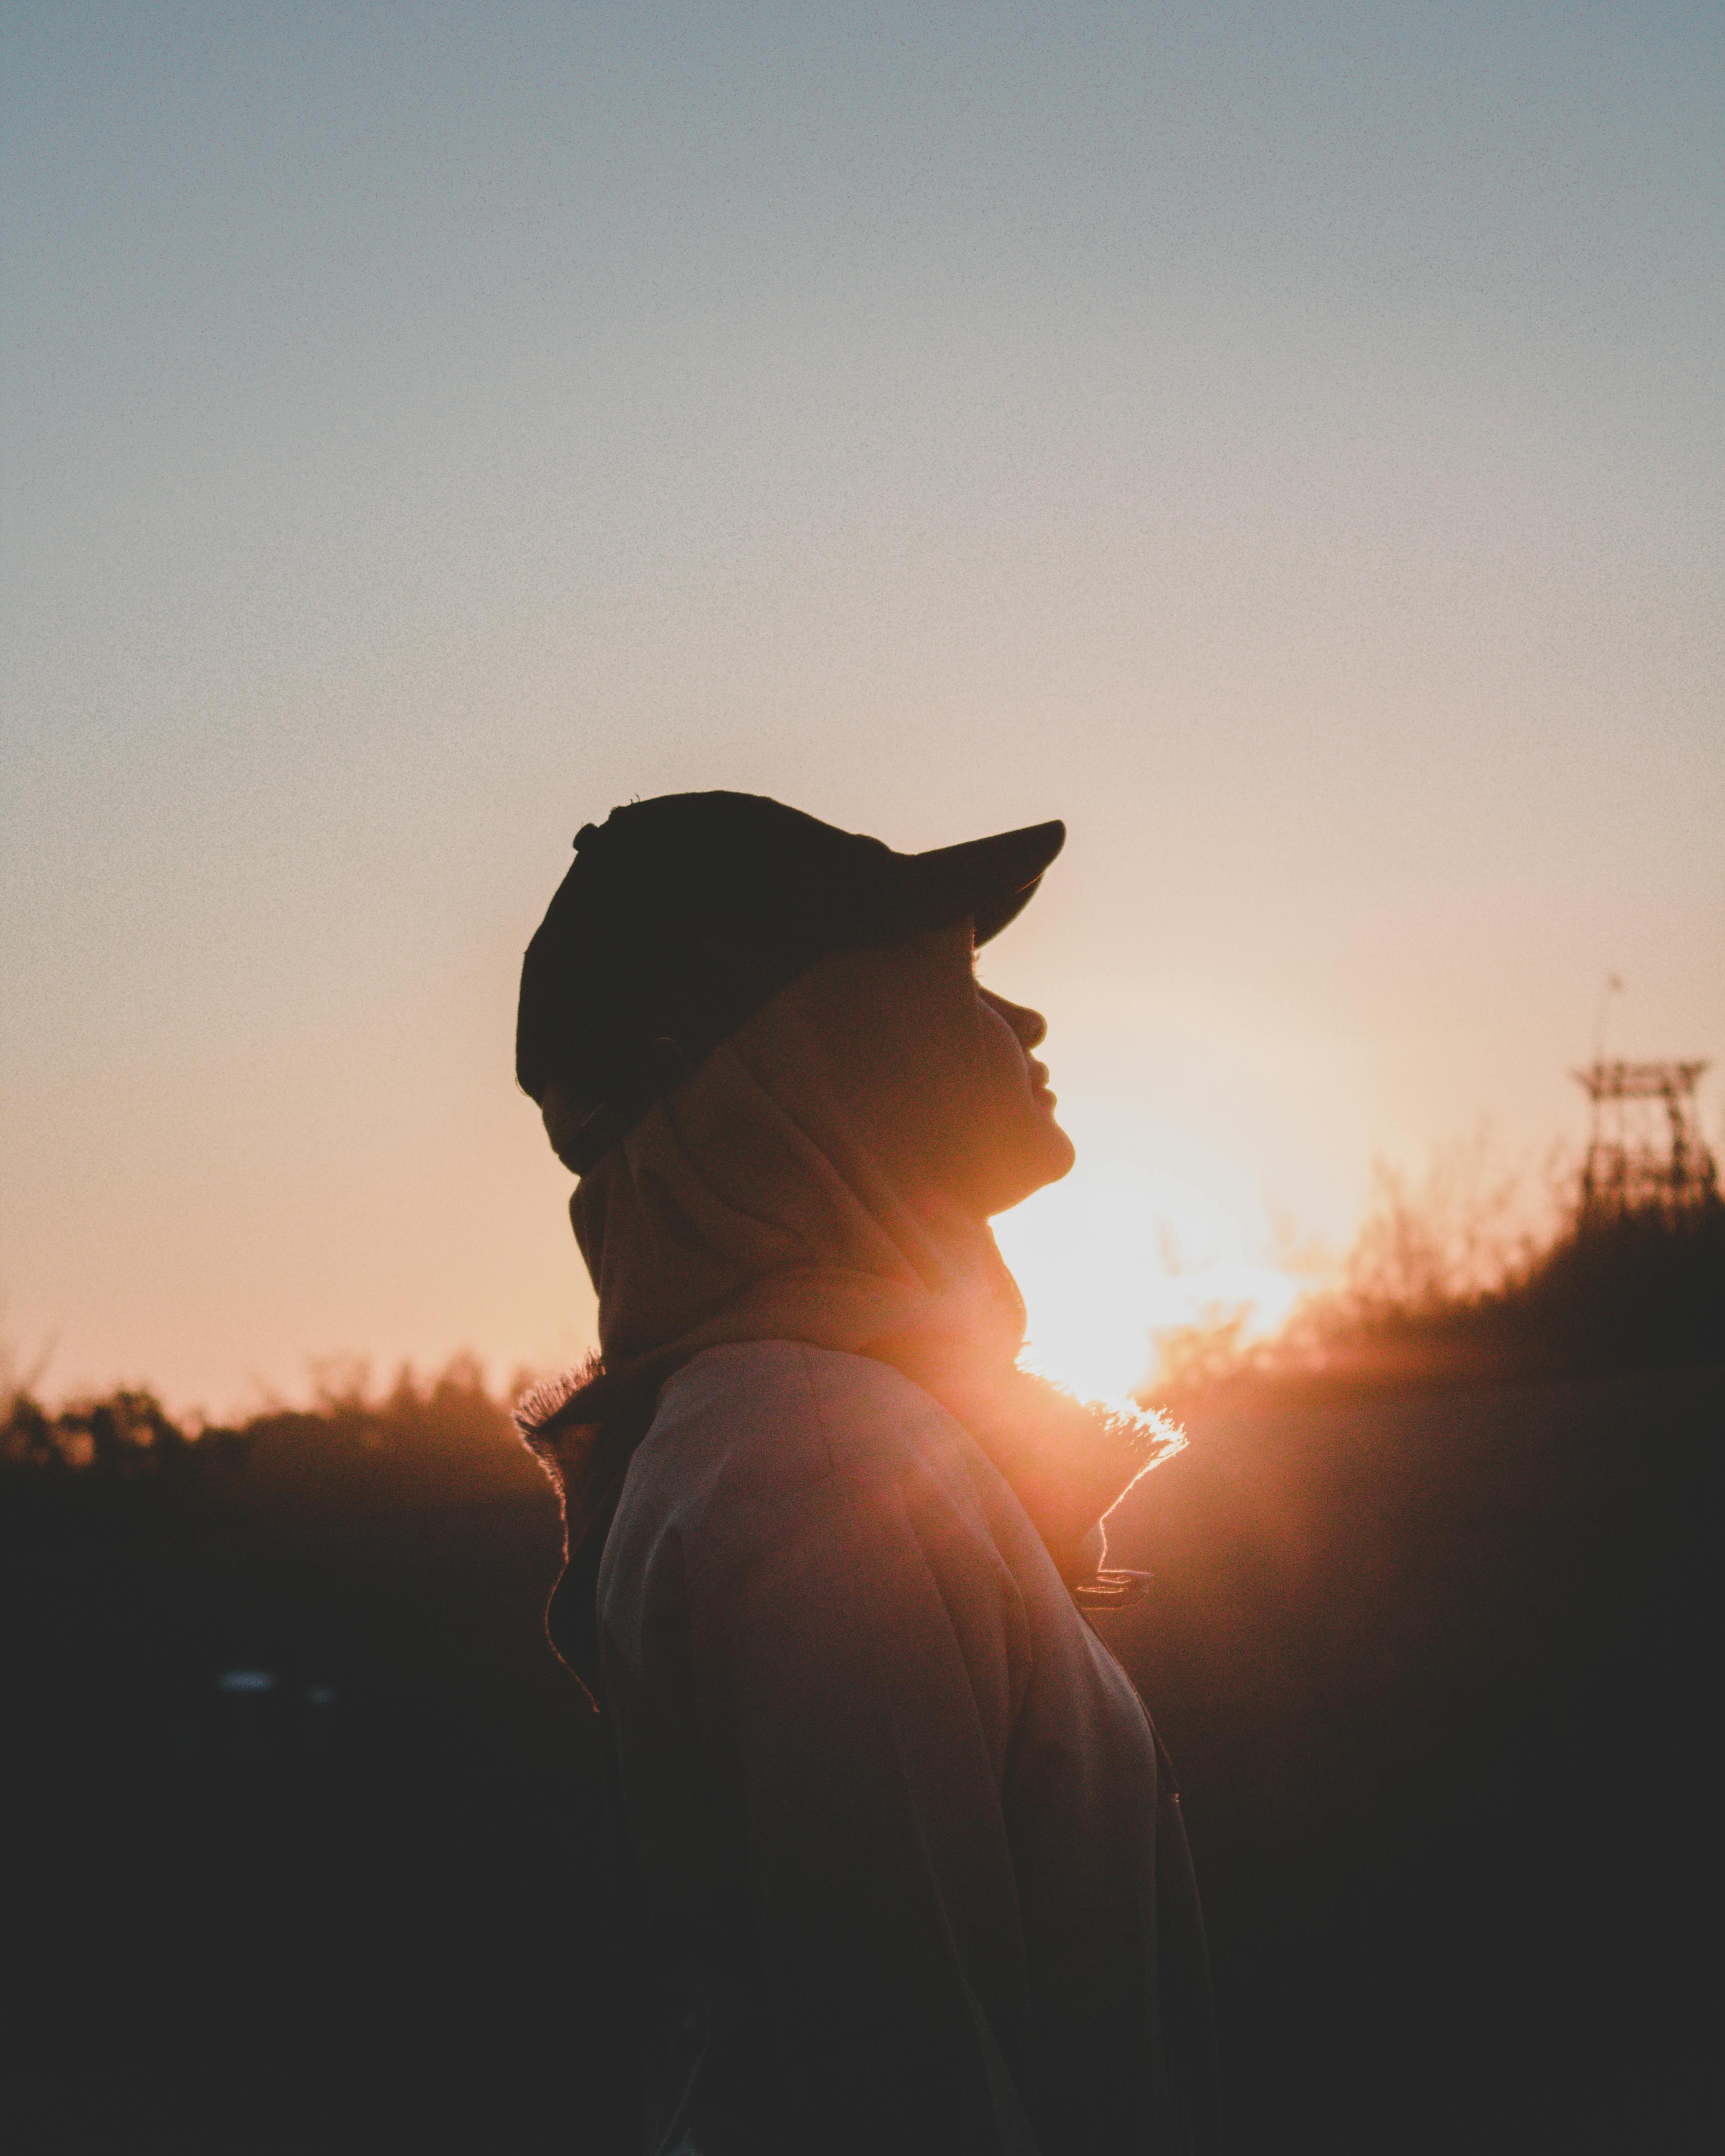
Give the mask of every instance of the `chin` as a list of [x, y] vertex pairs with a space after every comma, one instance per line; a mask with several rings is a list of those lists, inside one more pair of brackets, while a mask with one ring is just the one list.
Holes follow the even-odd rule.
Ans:
[[1039, 1188], [1063, 1178], [1076, 1163], [1076, 1147], [1067, 1133], [1050, 1116], [1048, 1122], [1045, 1143], [1047, 1159], [1046, 1171], [1040, 1176], [1035, 1187]]
[[1004, 1160], [987, 1210], [991, 1216], [1010, 1209], [1040, 1189], [1065, 1177], [1076, 1162], [1076, 1149], [1071, 1141], [1048, 1110], [1040, 1110], [1034, 1123], [1017, 1133], [1009, 1163]]

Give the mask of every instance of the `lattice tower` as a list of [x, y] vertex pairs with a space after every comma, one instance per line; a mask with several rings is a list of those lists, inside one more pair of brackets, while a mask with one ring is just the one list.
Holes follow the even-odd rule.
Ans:
[[1574, 1074], [1591, 1101], [1591, 1127], [1579, 1194], [1583, 1215], [1615, 1215], [1645, 1209], [1678, 1213], [1703, 1204], [1717, 1193], [1717, 1165], [1700, 1131], [1696, 1101], [1697, 1082], [1709, 1065], [1704, 1061], [1638, 1063], [1598, 1060]]

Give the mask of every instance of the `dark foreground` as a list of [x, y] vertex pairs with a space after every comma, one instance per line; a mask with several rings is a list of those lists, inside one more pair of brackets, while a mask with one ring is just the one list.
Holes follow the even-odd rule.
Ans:
[[[1178, 1768], [1210, 1917], [1237, 2151], [1679, 2151], [1712, 2146], [1702, 1814], [1712, 1682], [1701, 1583], [1713, 1563], [1703, 1523], [1725, 1423], [1725, 1371], [1715, 1369], [1195, 1419], [1191, 1451], [1149, 1479], [1115, 1523], [1111, 1561], [1154, 1567], [1155, 1587], [1139, 1609], [1103, 1621], [1155, 1714]], [[14, 2151], [561, 2151], [593, 2148], [587, 2091], [606, 1979], [583, 1951], [588, 1717], [540, 1639], [537, 1611], [556, 1569], [556, 1520], [548, 1495], [399, 1510], [99, 1502], [49, 1491], [8, 1499], [0, 1522], [8, 1768], [7, 1964], [23, 1996], [7, 2014], [0, 2139]]]

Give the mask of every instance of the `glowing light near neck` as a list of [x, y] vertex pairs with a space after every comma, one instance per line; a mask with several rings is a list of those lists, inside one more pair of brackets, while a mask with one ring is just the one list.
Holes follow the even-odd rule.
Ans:
[[1122, 1397], [1142, 1388], [1153, 1376], [1155, 1333], [1206, 1322], [1221, 1314], [1245, 1312], [1244, 1337], [1264, 1337], [1281, 1325], [1301, 1285], [1264, 1254], [1270, 1238], [1261, 1205], [1228, 1164], [1171, 1132], [1146, 1132], [1132, 1147], [1098, 1151], [1083, 1145], [1072, 1174], [995, 1222], [999, 1245], [1024, 1294], [1030, 1322], [1025, 1363], [1086, 1396]]

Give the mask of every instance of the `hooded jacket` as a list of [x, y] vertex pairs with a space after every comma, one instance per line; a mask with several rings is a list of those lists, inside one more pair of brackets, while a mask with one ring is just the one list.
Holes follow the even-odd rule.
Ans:
[[1214, 2090], [1203, 1936], [1178, 1795], [1131, 1681], [1083, 1619], [1022, 1504], [965, 1428], [900, 1372], [870, 1358], [778, 1340], [707, 1348], [673, 1375], [629, 1471], [598, 1577], [599, 1667], [633, 1853], [653, 1913], [647, 2149], [655, 2156], [737, 2156], [768, 2150], [1034, 2156], [1209, 2148]]
[[[553, 1634], [603, 1712], [640, 1936], [649, 2155], [1044, 2156], [1209, 2150], [1215, 2145], [1214, 2051], [1201, 1920], [1173, 1780], [1137, 1694], [1077, 1607], [1103, 1555], [1100, 1517], [1173, 1440], [1153, 1418], [1083, 1407], [1015, 1368], [1023, 1306], [952, 1163], [987, 1127], [964, 1068], [970, 988], [967, 932], [959, 982], [952, 936], [825, 962], [720, 1049], [577, 1188], [574, 1224], [599, 1291], [606, 1372], [526, 1425], [563, 1486], [571, 1561], [553, 1604]], [[966, 1110], [947, 1136], [899, 1105], [922, 1100]]]

